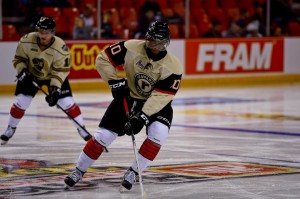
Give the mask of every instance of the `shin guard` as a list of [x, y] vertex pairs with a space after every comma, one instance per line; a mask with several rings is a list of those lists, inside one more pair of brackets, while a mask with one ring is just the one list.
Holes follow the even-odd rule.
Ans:
[[100, 156], [102, 153], [104, 149], [104, 147], [96, 141], [94, 137], [91, 138], [93, 139], [89, 139], [89, 140], [86, 144], [83, 150], [84, 153], [89, 157], [94, 160], [97, 160]]
[[147, 138], [144, 142], [140, 148], [139, 153], [144, 157], [149, 160], [153, 161], [157, 155], [160, 150], [160, 145], [154, 142]]
[[11, 116], [17, 119], [20, 119], [24, 116], [25, 110], [24, 110], [20, 108], [14, 104], [13, 104], [10, 111]]
[[68, 114], [70, 116], [74, 119], [75, 118], [81, 114], [80, 108], [79, 108], [77, 104], [74, 103], [69, 109], [65, 110]]

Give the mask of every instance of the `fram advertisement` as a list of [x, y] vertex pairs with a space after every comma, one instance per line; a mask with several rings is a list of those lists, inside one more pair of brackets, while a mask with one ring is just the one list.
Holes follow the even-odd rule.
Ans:
[[186, 73], [187, 75], [206, 74], [231, 74], [260, 72], [283, 72], [283, 39], [245, 39], [211, 40], [186, 40]]

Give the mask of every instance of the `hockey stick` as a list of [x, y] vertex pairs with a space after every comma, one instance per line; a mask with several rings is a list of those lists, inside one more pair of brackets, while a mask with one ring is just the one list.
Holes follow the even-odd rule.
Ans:
[[[142, 174], [139, 163], [138, 158], [136, 143], [134, 134], [133, 133], [132, 131], [131, 134], [131, 135], [133, 146], [135, 157], [135, 162], [136, 160], [139, 176], [139, 181], [142, 197], [143, 199], [146, 198], [146, 192], [144, 190], [142, 180]], [[129, 110], [128, 105], [125, 97], [123, 100], [123, 102], [125, 110], [126, 115], [129, 119]]]
[[[70, 118], [71, 118], [71, 120], [75, 122], [79, 127], [80, 128], [90, 135], [90, 133], [82, 126], [72, 117], [57, 103], [56, 106], [60, 109]], [[43, 92], [46, 96], [50, 95], [45, 91], [34, 81], [32, 81], [33, 85]], [[107, 148], [103, 146], [106, 152], [108, 152]]]

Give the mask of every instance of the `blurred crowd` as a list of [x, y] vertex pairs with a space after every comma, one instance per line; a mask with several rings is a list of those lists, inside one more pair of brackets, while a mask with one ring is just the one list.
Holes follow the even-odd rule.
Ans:
[[[43, 15], [49, 15], [55, 19], [57, 24], [56, 34], [64, 39], [95, 39], [99, 37], [104, 39], [123, 38], [135, 38], [140, 39], [144, 37], [149, 25], [154, 21], [164, 21], [169, 22], [172, 38], [207, 38], [240, 37], [261, 37], [270, 36], [274, 37], [289, 36], [300, 36], [300, 0], [270, 0], [271, 4], [270, 21], [269, 26], [267, 26], [267, 0], [189, 0], [189, 25], [187, 30], [186, 25], [186, 0], [99, 0], [101, 3], [101, 17], [97, 17], [97, 0], [7, 0], [2, 2], [2, 19], [3, 40], [18, 40], [20, 36], [34, 30], [36, 21]], [[98, 31], [98, 21], [101, 27]]]

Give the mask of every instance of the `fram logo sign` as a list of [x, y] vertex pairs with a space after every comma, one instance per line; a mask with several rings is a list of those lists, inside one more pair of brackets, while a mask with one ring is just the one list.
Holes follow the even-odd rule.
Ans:
[[186, 64], [187, 68], [186, 70], [187, 74], [211, 74], [234, 73], [264, 72], [283, 72], [283, 40], [258, 39], [256, 40], [242, 39], [240, 40], [221, 40], [217, 41], [211, 40], [200, 41], [196, 42], [195, 40], [187, 41], [186, 46]]

